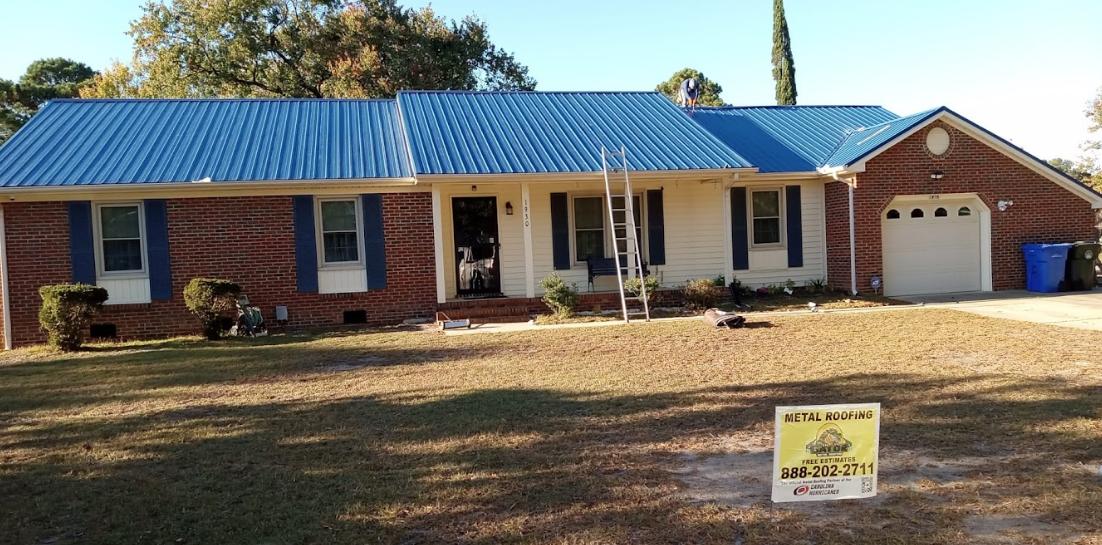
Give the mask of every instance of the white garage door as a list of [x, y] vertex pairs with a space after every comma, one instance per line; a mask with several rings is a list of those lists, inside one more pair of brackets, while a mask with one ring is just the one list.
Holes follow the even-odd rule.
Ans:
[[882, 216], [884, 283], [885, 295], [908, 295], [981, 291], [980, 212], [974, 200], [905, 203], [893, 202]]

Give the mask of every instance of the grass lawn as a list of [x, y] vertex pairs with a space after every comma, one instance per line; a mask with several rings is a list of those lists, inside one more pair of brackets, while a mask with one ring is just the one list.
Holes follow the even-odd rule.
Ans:
[[[642, 543], [840, 544], [845, 543], [1102, 543], [1102, 354], [1102, 334], [984, 318], [948, 310], [918, 309], [890, 312], [779, 317], [741, 330], [712, 330], [699, 320], [642, 325], [446, 337], [436, 332], [369, 332], [288, 336], [210, 343], [187, 339], [97, 347], [74, 356], [60, 356], [40, 348], [0, 354], [0, 543], [231, 543], [235, 544]], [[788, 507], [701, 502], [684, 476], [688, 464], [770, 448], [775, 404], [863, 402], [883, 402], [880, 495], [875, 499]]]

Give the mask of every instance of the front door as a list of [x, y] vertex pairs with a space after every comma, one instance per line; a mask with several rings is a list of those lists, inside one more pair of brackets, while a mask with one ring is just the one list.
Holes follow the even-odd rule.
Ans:
[[500, 248], [497, 218], [497, 204], [496, 197], [457, 197], [452, 199], [454, 241], [456, 252], [456, 282], [457, 292], [460, 297], [489, 297], [501, 295], [500, 272]]

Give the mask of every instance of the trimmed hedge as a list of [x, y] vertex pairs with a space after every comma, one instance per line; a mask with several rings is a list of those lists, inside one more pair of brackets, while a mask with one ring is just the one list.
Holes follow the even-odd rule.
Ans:
[[236, 302], [241, 290], [239, 285], [231, 281], [209, 278], [193, 278], [186, 286], [183, 293], [185, 305], [199, 320], [202, 326], [203, 334], [208, 340], [216, 340], [220, 338], [222, 333], [222, 317], [235, 308]]
[[39, 320], [41, 327], [47, 334], [49, 344], [64, 351], [72, 351], [80, 348], [84, 340], [83, 335], [93, 316], [100, 311], [108, 296], [107, 290], [101, 287], [84, 284], [59, 284], [42, 286], [39, 291], [42, 302], [39, 314]]

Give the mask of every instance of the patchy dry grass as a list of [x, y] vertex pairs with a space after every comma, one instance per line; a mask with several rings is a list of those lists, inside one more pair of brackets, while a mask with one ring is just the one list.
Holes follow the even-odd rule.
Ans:
[[[4, 354], [0, 371], [0, 543], [488, 543], [818, 543], [1098, 543], [1102, 538], [1102, 481], [1094, 474], [1102, 460], [1102, 335], [929, 309], [897, 312], [783, 317], [763, 327], [714, 331], [698, 321], [489, 335], [444, 336], [430, 331], [284, 336], [211, 344], [185, 339], [96, 348], [72, 357], [38, 349]], [[685, 456], [716, 456], [770, 445], [772, 408], [779, 403], [883, 402], [883, 463], [961, 462], [958, 468], [884, 486], [879, 498], [783, 510], [764, 503], [739, 507], [689, 501], [676, 473]]]

